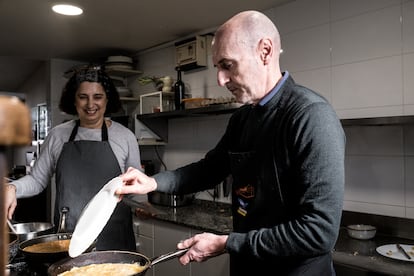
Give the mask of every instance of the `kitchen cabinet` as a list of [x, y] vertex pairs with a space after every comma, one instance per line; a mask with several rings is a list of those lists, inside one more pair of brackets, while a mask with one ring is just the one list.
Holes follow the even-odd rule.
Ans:
[[[199, 232], [201, 232], [195, 229], [175, 224], [154, 219], [149, 220], [141, 220], [139, 223], [139, 236], [138, 240], [139, 244], [139, 252], [149, 257], [158, 256], [176, 250], [176, 244], [181, 240], [186, 239]], [[211, 258], [205, 262], [199, 263], [194, 262], [186, 266], [181, 265], [176, 258], [164, 262], [158, 263], [151, 268], [147, 273], [149, 276], [167, 276], [171, 275], [190, 276], [209, 276], [213, 275], [218, 276], [229, 276], [229, 257], [226, 253], [217, 257]]]

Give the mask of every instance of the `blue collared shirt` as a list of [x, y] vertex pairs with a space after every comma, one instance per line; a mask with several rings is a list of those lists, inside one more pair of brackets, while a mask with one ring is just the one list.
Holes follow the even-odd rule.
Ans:
[[263, 106], [279, 91], [281, 87], [289, 76], [289, 72], [287, 71], [286, 71], [282, 73], [282, 77], [275, 87], [264, 97], [261, 100], [258, 105]]

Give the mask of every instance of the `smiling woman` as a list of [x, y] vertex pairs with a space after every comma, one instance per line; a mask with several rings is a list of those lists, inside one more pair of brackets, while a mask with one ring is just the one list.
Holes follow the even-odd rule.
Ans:
[[53, 11], [59, 14], [71, 16], [75, 16], [79, 15], [83, 13], [83, 10], [79, 7], [71, 5], [68, 5], [60, 4], [58, 5], [54, 5], [52, 8]]

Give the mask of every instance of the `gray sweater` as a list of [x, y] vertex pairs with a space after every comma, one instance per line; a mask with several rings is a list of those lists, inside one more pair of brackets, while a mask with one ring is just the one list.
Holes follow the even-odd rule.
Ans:
[[[265, 271], [274, 271], [283, 275], [289, 275], [299, 267], [305, 268], [309, 265], [317, 271], [314, 275], [330, 275], [330, 253], [334, 246], [338, 235], [343, 204], [344, 186], [344, 170], [345, 136], [339, 120], [331, 106], [323, 97], [308, 89], [298, 85], [289, 77], [275, 96], [263, 106], [243, 106], [232, 115], [225, 133], [215, 148], [206, 154], [204, 159], [176, 170], [155, 175], [159, 191], [185, 193], [208, 189], [221, 182], [231, 171], [230, 167], [229, 152], [241, 152], [256, 151], [257, 159], [246, 176], [256, 179], [256, 197], [249, 207], [249, 218], [243, 222], [244, 229], [238, 229], [237, 224], [233, 232], [229, 234], [226, 247], [231, 256], [232, 275], [268, 275]], [[233, 192], [233, 221], [243, 220], [237, 212], [237, 202]]]

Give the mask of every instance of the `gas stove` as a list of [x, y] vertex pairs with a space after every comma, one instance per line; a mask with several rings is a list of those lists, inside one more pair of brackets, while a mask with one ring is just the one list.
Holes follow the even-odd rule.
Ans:
[[51, 264], [34, 263], [28, 262], [23, 255], [19, 252], [16, 256], [6, 267], [9, 271], [9, 276], [47, 276], [47, 270], [50, 265]]

